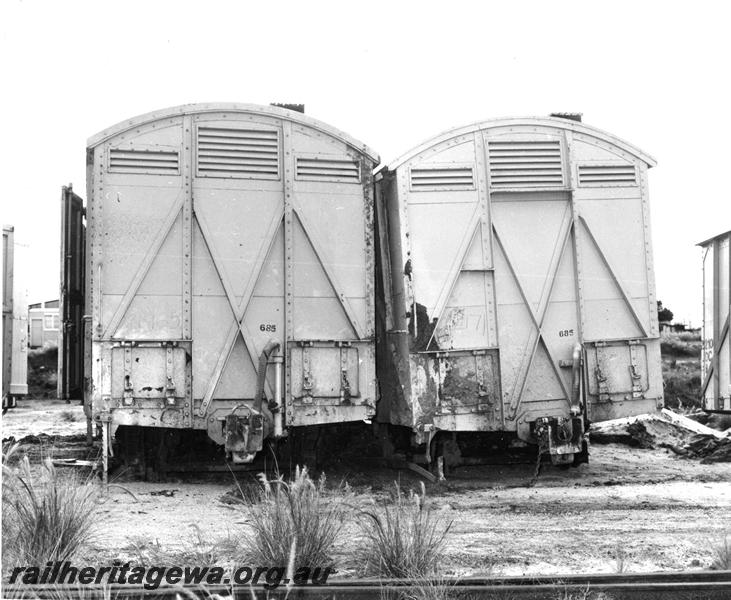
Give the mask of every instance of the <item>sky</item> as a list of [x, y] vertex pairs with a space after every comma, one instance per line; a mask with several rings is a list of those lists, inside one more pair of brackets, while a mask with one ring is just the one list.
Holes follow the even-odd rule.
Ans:
[[60, 186], [70, 183], [85, 198], [85, 141], [98, 131], [127, 118], [161, 108], [194, 102], [305, 103], [307, 114], [324, 121], [368, 144], [386, 163], [443, 130], [485, 119], [510, 116], [545, 116], [552, 112], [582, 112], [584, 122], [623, 138], [653, 156], [658, 164], [649, 174], [651, 218], [658, 298], [682, 321], [701, 325], [701, 251], [694, 244], [731, 228], [731, 198], [725, 188], [731, 156], [729, 11], [722, 2], [572, 2], [466, 2], [396, 2], [253, 2], [79, 1], [1, 0], [0, 5], [0, 107], [4, 116], [0, 149], [0, 171], [6, 192], [0, 206], [0, 221], [16, 226], [17, 276], [24, 278], [30, 302], [58, 298]]

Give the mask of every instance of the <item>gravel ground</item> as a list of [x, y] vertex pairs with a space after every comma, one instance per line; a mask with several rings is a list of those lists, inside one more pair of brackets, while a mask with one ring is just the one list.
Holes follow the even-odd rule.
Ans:
[[[592, 446], [590, 464], [566, 471], [545, 466], [536, 484], [531, 487], [532, 464], [459, 468], [442, 484], [427, 484], [427, 497], [444, 520], [453, 522], [442, 562], [447, 574], [540, 574], [590, 572], [676, 570], [707, 567], [712, 561], [713, 546], [731, 529], [731, 463], [703, 465], [663, 450], [645, 450], [610, 444]], [[235, 485], [230, 474], [170, 478], [161, 484], [126, 480], [122, 483], [135, 497], [113, 486], [106, 501], [99, 505], [100, 519], [93, 544], [85, 553], [93, 562], [134, 557], [141, 546], [153, 546], [167, 553], [205, 543], [234, 540], [249, 520], [246, 511], [239, 505], [221, 502]], [[90, 457], [99, 450], [87, 449], [83, 441], [86, 426], [80, 406], [52, 400], [25, 400], [2, 418], [2, 439], [48, 434], [20, 447], [33, 458], [42, 455]], [[345, 479], [353, 486], [352, 509], [335, 557], [342, 575], [355, 572], [350, 557], [358, 543], [358, 511], [387, 496], [390, 483], [398, 478], [404, 487], [418, 487], [420, 478], [410, 472], [350, 465], [328, 473], [330, 482]], [[332, 491], [332, 501], [338, 501], [338, 491]], [[251, 473], [241, 477], [251, 482]]]

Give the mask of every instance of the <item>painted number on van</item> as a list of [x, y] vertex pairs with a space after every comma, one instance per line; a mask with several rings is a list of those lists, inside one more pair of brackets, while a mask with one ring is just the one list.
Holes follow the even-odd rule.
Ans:
[[265, 324], [263, 323], [259, 325], [259, 327], [260, 331], [265, 332], [276, 332], [276, 324]]
[[574, 329], [568, 329], [564, 330], [559, 330], [559, 337], [569, 337], [574, 335]]

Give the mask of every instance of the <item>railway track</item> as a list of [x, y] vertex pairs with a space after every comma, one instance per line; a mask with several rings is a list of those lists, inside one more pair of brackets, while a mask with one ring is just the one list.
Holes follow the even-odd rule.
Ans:
[[553, 576], [509, 577], [470, 577], [421, 581], [397, 579], [376, 580], [360, 579], [333, 580], [323, 585], [310, 585], [287, 588], [266, 589], [264, 585], [246, 586], [198, 586], [194, 587], [164, 586], [149, 591], [140, 586], [31, 586], [3, 587], [3, 599], [76, 600], [108, 599], [127, 600], [148, 599], [163, 600], [225, 598], [242, 599], [290, 599], [373, 600], [396, 599], [406, 596], [410, 598], [463, 598], [473, 600], [545, 600], [549, 599], [618, 600], [731, 600], [731, 571], [691, 571], [687, 572], [626, 574], [596, 574]]

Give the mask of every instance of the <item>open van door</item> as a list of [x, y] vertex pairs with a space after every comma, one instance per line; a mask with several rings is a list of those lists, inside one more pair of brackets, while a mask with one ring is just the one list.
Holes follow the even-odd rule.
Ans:
[[85, 231], [85, 211], [83, 199], [74, 193], [71, 185], [62, 187], [61, 208], [60, 307], [61, 320], [59, 334], [58, 377], [57, 391], [58, 397], [66, 400], [83, 398], [84, 331]]

